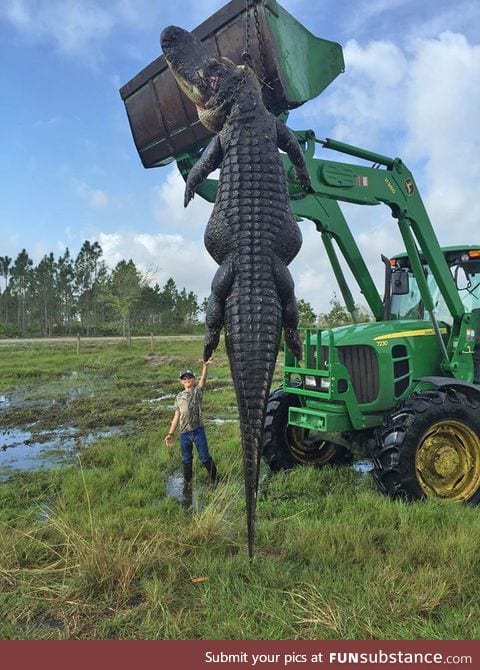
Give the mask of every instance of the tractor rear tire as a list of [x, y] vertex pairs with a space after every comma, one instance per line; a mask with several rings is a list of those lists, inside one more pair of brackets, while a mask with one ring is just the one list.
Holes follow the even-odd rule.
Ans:
[[374, 467], [372, 475], [381, 492], [395, 498], [414, 499], [433, 498], [463, 502], [474, 505], [480, 503], [480, 402], [454, 389], [430, 390], [411, 397], [386, 416], [382, 427], [376, 429], [376, 442], [373, 454]]
[[350, 450], [345, 447], [319, 438], [319, 433], [288, 424], [288, 411], [291, 406], [301, 406], [299, 397], [285, 392], [280, 388], [271, 394], [267, 407], [264, 431], [262, 457], [272, 471], [288, 470], [300, 465], [310, 465], [318, 468], [328, 465], [338, 465], [351, 462], [352, 456]]

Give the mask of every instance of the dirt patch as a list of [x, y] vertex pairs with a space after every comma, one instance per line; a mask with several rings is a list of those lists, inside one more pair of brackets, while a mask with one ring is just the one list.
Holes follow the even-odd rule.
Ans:
[[158, 366], [167, 364], [176, 361], [182, 360], [180, 356], [159, 355], [153, 354], [149, 354], [144, 357], [144, 361], [149, 365]]

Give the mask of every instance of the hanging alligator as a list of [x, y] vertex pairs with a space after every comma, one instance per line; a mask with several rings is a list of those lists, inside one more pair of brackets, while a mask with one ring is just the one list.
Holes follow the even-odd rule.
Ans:
[[170, 26], [161, 33], [161, 46], [168, 64], [180, 87], [196, 106], [201, 123], [216, 134], [188, 175], [186, 182], [184, 206], [194, 197], [195, 189], [211, 172], [220, 167], [219, 185], [214, 206], [205, 234], [205, 247], [220, 267], [213, 280], [206, 315], [206, 331], [203, 357], [208, 360], [218, 344], [222, 326], [239, 410], [247, 513], [248, 550], [251, 558], [253, 553], [255, 517], [264, 418], [283, 325], [286, 344], [299, 360], [302, 356], [302, 348], [297, 329], [298, 315], [292, 277], [287, 267], [301, 248], [302, 236], [290, 208], [285, 173], [278, 149], [285, 151], [295, 167], [298, 180], [306, 190], [312, 190], [301, 148], [291, 131], [263, 105], [261, 85], [255, 73], [247, 64], [238, 66], [228, 59], [214, 57], [201, 42], [190, 33], [175, 26]]

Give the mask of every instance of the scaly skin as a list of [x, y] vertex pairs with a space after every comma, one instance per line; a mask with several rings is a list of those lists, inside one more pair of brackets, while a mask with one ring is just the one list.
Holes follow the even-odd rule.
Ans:
[[186, 184], [185, 205], [190, 201], [198, 184], [217, 168], [221, 167], [217, 197], [205, 234], [205, 245], [210, 254], [220, 266], [213, 280], [207, 311], [204, 359], [208, 360], [218, 343], [223, 326], [240, 419], [247, 512], [248, 545], [250, 558], [253, 552], [256, 501], [264, 420], [283, 325], [286, 343], [297, 358], [301, 359], [301, 343], [297, 334], [298, 317], [293, 281], [287, 267], [301, 248], [301, 233], [290, 208], [285, 175], [278, 148], [288, 152], [303, 186], [311, 188], [301, 149], [292, 133], [264, 107], [258, 80], [250, 67], [238, 67], [226, 59], [214, 60], [190, 33], [171, 26], [162, 33], [162, 47], [170, 67], [179, 84], [196, 104], [200, 118], [205, 125], [218, 133], [189, 173]]

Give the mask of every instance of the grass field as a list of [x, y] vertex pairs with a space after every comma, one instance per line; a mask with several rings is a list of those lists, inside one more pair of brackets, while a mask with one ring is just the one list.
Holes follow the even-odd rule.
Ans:
[[251, 562], [247, 555], [242, 471], [236, 408], [225, 352], [220, 348], [211, 371], [203, 411], [211, 449], [222, 479], [215, 489], [207, 487], [207, 473], [196, 460], [194, 471], [194, 507], [184, 510], [178, 485], [181, 469], [178, 446], [169, 451], [162, 443], [171, 418], [179, 368], [199, 368], [200, 340], [173, 338], [154, 342], [134, 340], [132, 347], [104, 342], [84, 344], [78, 355], [73, 343], [0, 345], [0, 415], [3, 433], [28, 430], [33, 439], [68, 428], [74, 436], [60, 466], [14, 473], [6, 466], [0, 472], [0, 639], [369, 639], [477, 639], [480, 631], [480, 511], [476, 508], [434, 502], [407, 504], [380, 497], [369, 477], [350, 467], [319, 470], [304, 468], [272, 477], [263, 469], [257, 513], [256, 554]]

